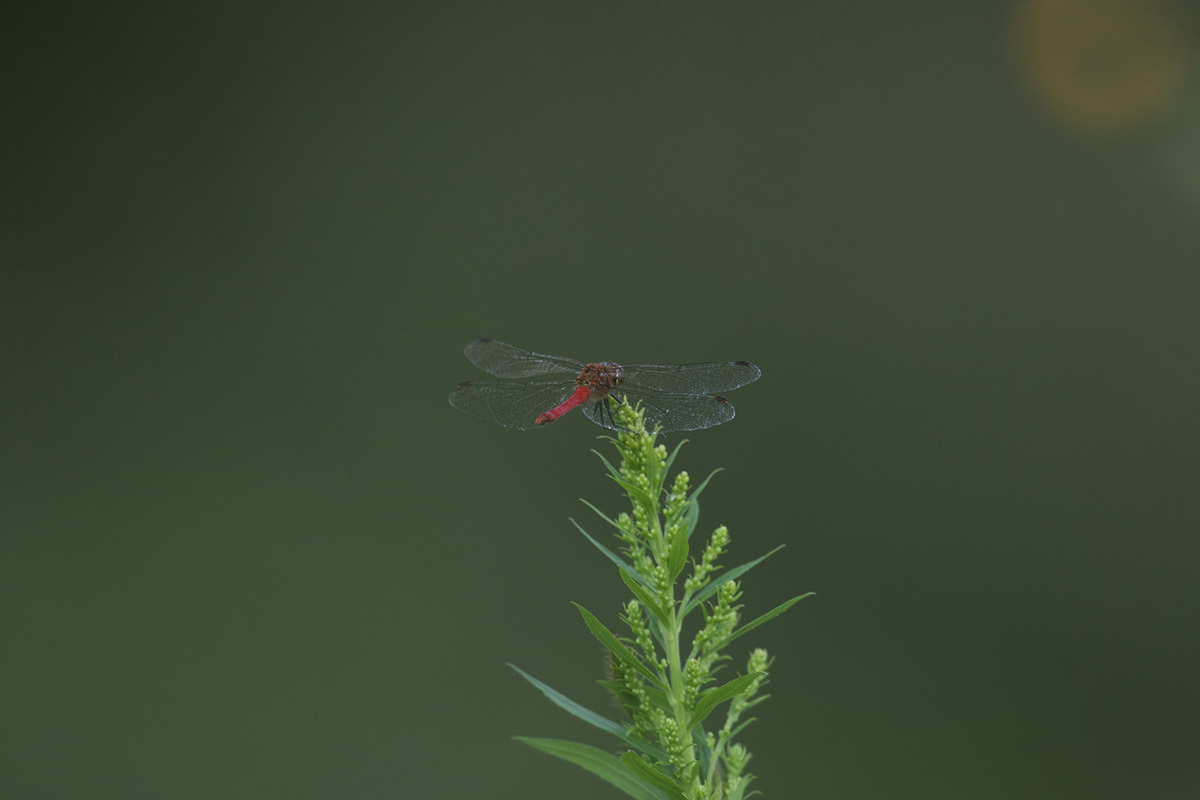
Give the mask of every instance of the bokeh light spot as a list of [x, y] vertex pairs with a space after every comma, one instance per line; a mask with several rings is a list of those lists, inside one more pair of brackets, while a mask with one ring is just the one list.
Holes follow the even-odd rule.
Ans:
[[1189, 56], [1188, 38], [1181, 33], [1181, 22], [1171, 8], [1153, 0], [1027, 0], [1016, 7], [1014, 31], [1017, 57], [1022, 72], [1035, 98], [1058, 119], [1076, 128], [1099, 133], [1121, 133], [1136, 129], [1153, 120], [1171, 104], [1184, 77]]

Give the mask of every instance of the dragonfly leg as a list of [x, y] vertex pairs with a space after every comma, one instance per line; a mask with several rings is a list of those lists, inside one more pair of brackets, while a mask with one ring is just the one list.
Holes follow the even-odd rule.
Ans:
[[601, 412], [606, 418], [610, 429], [622, 432], [632, 433], [635, 432], [615, 420], [614, 407], [622, 404], [625, 400], [624, 395], [617, 393], [611, 393], [600, 401], [605, 404]]

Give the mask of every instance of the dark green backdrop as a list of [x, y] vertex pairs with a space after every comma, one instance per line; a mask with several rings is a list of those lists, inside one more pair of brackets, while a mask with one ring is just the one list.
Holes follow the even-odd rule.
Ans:
[[[1141, 49], [1101, 41], [1061, 76], [1029, 54], [1020, 10], [1005, 3], [693, 3], [342, 5], [44, 6], [4, 23], [0, 213], [0, 594], [0, 796], [16, 798], [612, 798], [609, 786], [509, 740], [514, 733], [607, 741], [551, 705], [504, 666], [508, 660], [603, 711], [600, 652], [569, 603], [578, 600], [612, 625], [625, 592], [614, 571], [567, 522], [587, 515], [579, 496], [615, 512], [621, 500], [590, 452], [599, 430], [575, 414], [546, 431], [514, 433], [455, 412], [445, 401], [455, 382], [479, 376], [460, 349], [480, 334], [593, 361], [754, 360], [765, 376], [736, 394], [737, 421], [693, 436], [679, 462], [698, 476], [724, 466], [705, 497], [703, 526], [730, 525], [735, 563], [788, 544], [746, 582], [749, 615], [808, 589], [819, 593], [745, 641], [775, 654], [770, 699], [745, 737], [766, 798], [1178, 798], [1200, 794], [1200, 490], [1200, 124], [1190, 27]], [[1149, 110], [1087, 116], [1144, 56], [1170, 79]], [[1070, 79], [1082, 80], [1083, 112], [1071, 104]]]

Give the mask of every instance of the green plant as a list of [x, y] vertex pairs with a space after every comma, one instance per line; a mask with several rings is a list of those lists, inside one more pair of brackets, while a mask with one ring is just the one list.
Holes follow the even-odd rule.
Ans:
[[[765, 649], [752, 650], [743, 674], [718, 684], [715, 678], [731, 659], [723, 651], [736, 640], [809, 595], [799, 595], [742, 625], [739, 577], [781, 548], [723, 573], [718, 561], [731, 543], [726, 527], [716, 527], [680, 588], [679, 581], [689, 565], [689, 540], [699, 524], [699, 496], [713, 475], [692, 489], [687, 472], [678, 472], [668, 486], [668, 474], [683, 442], [669, 454], [645, 428], [642, 412], [623, 404], [615, 414], [624, 428], [613, 441], [621, 459], [616, 467], [597, 451], [608, 472], [632, 502], [632, 511], [613, 518], [584, 501], [617, 534], [621, 555], [609, 549], [572, 520], [586, 538], [619, 568], [619, 575], [632, 593], [621, 617], [630, 634], [619, 638], [585, 608], [576, 604], [588, 628], [607, 650], [608, 676], [601, 684], [617, 699], [629, 717], [621, 724], [583, 707], [517, 667], [509, 665], [563, 709], [619, 739], [626, 751], [619, 756], [584, 743], [542, 738], [516, 737], [522, 742], [587, 769], [639, 800], [742, 800], [753, 777], [745, 769], [751, 753], [734, 738], [754, 720], [743, 715], [768, 697], [760, 692], [771, 664]], [[700, 610], [704, 621], [684, 651], [684, 626]], [[720, 727], [705, 727], [719, 707], [728, 702]]]

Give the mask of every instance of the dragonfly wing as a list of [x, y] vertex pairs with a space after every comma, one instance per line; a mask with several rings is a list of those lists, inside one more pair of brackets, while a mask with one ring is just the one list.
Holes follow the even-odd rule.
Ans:
[[625, 378], [627, 382], [652, 391], [711, 396], [721, 392], [727, 392], [756, 381], [761, 375], [761, 370], [751, 362], [737, 361], [675, 365], [661, 365], [637, 364], [624, 366]]
[[469, 381], [458, 385], [449, 395], [450, 405], [471, 415], [511, 428], [522, 430], [538, 428], [535, 421], [540, 414], [555, 407], [565, 400], [575, 389], [574, 384], [565, 385], [559, 381], [540, 383], [530, 383], [495, 381]]
[[473, 364], [492, 375], [503, 378], [521, 378], [560, 373], [568, 373], [573, 379], [582, 369], [584, 365], [570, 359], [529, 351], [488, 338], [481, 338], [470, 343], [464, 348], [464, 353]]
[[[715, 426], [732, 420], [735, 415], [734, 406], [723, 397], [711, 395], [672, 394], [663, 392], [647, 393], [623, 387], [623, 394], [632, 406], [640, 403], [645, 415], [646, 430], [653, 431], [656, 427], [663, 432], [698, 430]], [[598, 424], [605, 424], [600, 422], [593, 417]]]

